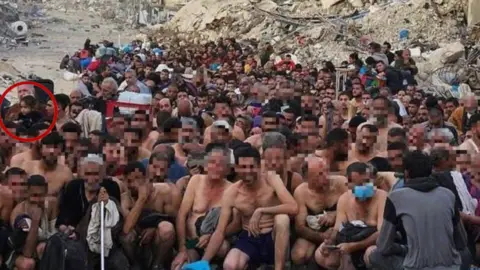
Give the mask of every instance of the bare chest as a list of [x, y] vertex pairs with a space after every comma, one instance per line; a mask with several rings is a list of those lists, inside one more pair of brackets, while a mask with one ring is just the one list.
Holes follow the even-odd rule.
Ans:
[[255, 209], [263, 207], [268, 207], [276, 205], [279, 203], [278, 199], [273, 189], [273, 188], [268, 187], [256, 192], [239, 191], [239, 192], [235, 201], [235, 208], [244, 216], [251, 216], [255, 210]]

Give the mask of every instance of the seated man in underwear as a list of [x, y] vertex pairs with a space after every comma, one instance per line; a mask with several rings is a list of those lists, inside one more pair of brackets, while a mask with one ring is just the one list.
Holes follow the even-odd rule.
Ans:
[[[181, 199], [180, 193], [173, 183], [160, 183], [152, 184], [150, 177], [147, 178], [146, 170], [141, 162], [132, 162], [125, 167], [124, 176], [130, 196], [130, 200], [126, 200], [122, 197], [122, 209], [127, 212], [123, 227], [123, 236], [120, 241], [133, 269], [140, 266], [151, 269], [164, 269], [167, 258], [173, 247], [175, 240], [175, 230], [173, 222], [178, 210]], [[135, 249], [139, 246], [146, 246], [152, 245], [153, 248], [144, 248], [141, 255], [148, 258], [139, 258], [138, 253]], [[155, 155], [151, 157], [149, 164], [154, 164], [158, 157]], [[152, 254], [144, 254], [151, 251], [155, 252]]]
[[294, 264], [302, 265], [308, 262], [312, 257], [317, 247], [326, 239], [331, 238], [331, 227], [335, 224], [337, 203], [340, 196], [348, 190], [347, 185], [347, 179], [342, 176], [329, 176], [327, 164], [324, 159], [313, 157], [309, 157], [305, 163], [303, 169], [306, 182], [301, 184], [295, 191], [294, 197], [299, 207], [299, 212], [295, 219], [295, 227], [297, 238], [291, 252], [291, 257]]
[[[214, 230], [217, 224], [213, 224], [208, 230], [201, 230], [206, 228], [203, 221], [208, 219], [210, 213], [218, 213], [221, 206], [221, 200], [226, 189], [232, 184], [225, 179], [230, 170], [229, 163], [230, 158], [228, 148], [222, 144], [212, 143], [206, 146], [207, 158], [205, 168], [208, 173], [207, 175], [193, 175], [189, 182], [177, 217], [176, 226], [178, 237], [178, 244], [179, 252], [171, 267], [174, 270], [181, 269], [182, 265], [188, 261], [197, 261], [203, 256], [204, 250], [207, 246]], [[216, 255], [220, 257], [225, 257], [230, 247], [228, 242], [222, 240], [218, 248], [213, 255], [212, 258]], [[227, 234], [231, 235], [239, 230], [239, 222], [238, 215], [234, 215], [234, 217], [230, 223]]]
[[285, 270], [286, 256], [289, 243], [289, 230], [290, 222], [289, 215], [294, 217], [298, 212], [298, 206], [291, 194], [287, 190], [281, 178], [275, 172], [262, 172], [260, 164], [261, 160], [258, 150], [252, 147], [242, 147], [235, 151], [236, 172], [239, 180], [226, 190], [222, 200], [220, 217], [218, 225], [205, 252], [203, 260], [210, 261], [220, 248], [228, 232], [227, 226], [235, 208], [241, 216], [242, 230], [233, 248], [229, 252], [223, 264], [223, 269], [244, 269], [248, 266], [254, 267], [260, 264], [275, 265], [276, 270]]
[[14, 230], [18, 232], [10, 241], [15, 244], [12, 252], [4, 262], [8, 269], [31, 270], [35, 270], [35, 260], [42, 257], [45, 246], [45, 241], [56, 232], [55, 227], [57, 212], [56, 204], [50, 204], [51, 201], [46, 200], [48, 189], [48, 185], [44, 177], [40, 175], [31, 175], [27, 181], [27, 199], [16, 206], [11, 213], [10, 224]]
[[296, 188], [303, 182], [300, 174], [288, 170], [287, 165], [288, 156], [287, 155], [287, 144], [285, 136], [278, 132], [267, 132], [263, 134], [262, 142], [263, 158], [266, 170], [270, 171], [274, 171], [281, 176], [288, 191], [293, 194]]
[[[368, 256], [365, 252], [369, 246], [374, 246], [382, 225], [385, 205], [387, 193], [380, 189], [375, 189], [372, 182], [372, 176], [368, 165], [360, 162], [353, 162], [347, 169], [347, 174], [350, 190], [345, 193], [339, 198], [337, 206], [337, 214], [332, 238], [324, 242], [315, 252], [315, 260], [321, 266], [330, 269], [337, 269], [341, 263], [344, 268], [346, 263], [350, 263], [347, 256], [351, 256], [351, 262], [356, 269], [366, 269], [365, 260]], [[357, 233], [353, 234], [356, 229]], [[364, 227], [361, 229], [356, 227]]]

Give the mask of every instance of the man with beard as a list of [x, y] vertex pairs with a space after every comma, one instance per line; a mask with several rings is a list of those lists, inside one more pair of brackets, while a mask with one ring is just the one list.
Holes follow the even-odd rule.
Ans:
[[314, 155], [318, 157], [322, 157], [325, 158], [331, 173], [336, 174], [344, 175], [347, 167], [349, 150], [349, 137], [348, 132], [343, 129], [339, 128], [335, 128], [330, 131], [327, 135], [326, 140], [326, 149], [316, 151]]
[[72, 122], [68, 122], [62, 126], [61, 133], [65, 141], [65, 145], [64, 160], [64, 164], [71, 168], [73, 173], [76, 173], [77, 161], [78, 155], [77, 157], [77, 152], [82, 131], [82, 128], [77, 124]]
[[[27, 181], [27, 199], [16, 206], [13, 210], [11, 214], [10, 224], [14, 230], [18, 232], [19, 239], [25, 237], [25, 241], [14, 241], [17, 245], [10, 255], [8, 260], [5, 263], [9, 269], [35, 270], [35, 260], [41, 259], [45, 246], [45, 242], [49, 237], [55, 233], [55, 224], [57, 213], [57, 209], [54, 204], [47, 204], [46, 198], [48, 191], [48, 185], [44, 177], [40, 175], [31, 175]], [[21, 250], [21, 252], [16, 251]]]
[[167, 257], [171, 251], [175, 242], [175, 231], [174, 220], [181, 203], [181, 193], [173, 183], [164, 182], [165, 178], [165, 174], [162, 170], [160, 164], [166, 161], [166, 156], [162, 153], [154, 153], [149, 160], [148, 176], [142, 164], [138, 162], [129, 163], [126, 167], [124, 173], [130, 195], [129, 201], [122, 199], [122, 207], [126, 212], [126, 216], [123, 228], [123, 234], [122, 245], [133, 266], [138, 266], [141, 259], [136, 256], [135, 248], [139, 246], [145, 246], [152, 245], [154, 252], [150, 258], [143, 267], [150, 267], [155, 270], [160, 269], [164, 269]]
[[[10, 167], [23, 167], [23, 163], [29, 161], [38, 160], [40, 155], [40, 141], [31, 143], [29, 150], [17, 154], [12, 157], [10, 161]], [[30, 137], [36, 137], [40, 134], [42, 134], [48, 129], [49, 125], [45, 123], [37, 123], [31, 127], [28, 131]]]
[[352, 87], [352, 98], [349, 103], [348, 116], [349, 119], [360, 113], [362, 108], [365, 106], [362, 99], [362, 95], [364, 91], [363, 85], [361, 84], [353, 84]]
[[275, 171], [278, 175], [282, 176], [282, 179], [288, 191], [293, 194], [296, 188], [302, 183], [302, 179], [301, 175], [295, 172], [289, 171], [287, 168], [287, 161], [289, 158], [287, 154], [287, 144], [285, 136], [280, 133], [276, 132], [268, 132], [264, 133], [262, 147], [262, 151], [263, 159], [266, 171]]
[[[222, 207], [221, 200], [227, 188], [232, 185], [226, 178], [229, 171], [229, 152], [225, 145], [212, 143], [207, 146], [207, 158], [206, 167], [207, 175], [193, 175], [189, 182], [177, 217], [176, 224], [179, 252], [172, 264], [171, 269], [178, 270], [182, 268], [182, 265], [188, 261], [192, 262], [200, 259], [211, 238], [213, 232], [217, 224], [215, 224], [206, 230], [205, 221], [211, 220], [213, 214], [219, 212], [218, 208]], [[222, 239], [211, 256], [212, 259], [215, 255], [224, 258], [230, 248], [230, 244]], [[238, 230], [238, 217], [235, 213], [233, 220], [230, 222], [228, 216], [226, 223], [230, 223], [227, 234], [231, 235]]]
[[27, 161], [23, 163], [23, 169], [30, 175], [40, 175], [47, 179], [48, 185], [48, 194], [52, 196], [57, 196], [60, 191], [66, 184], [72, 180], [73, 176], [72, 171], [66, 166], [58, 163], [58, 159], [65, 146], [64, 138], [56, 132], [52, 132], [42, 139], [40, 145], [40, 160]]
[[264, 132], [268, 132], [275, 131], [279, 128], [280, 122], [278, 115], [273, 111], [267, 111], [262, 114], [262, 124], [261, 126], [262, 132], [261, 134], [256, 134], [249, 137], [245, 140], [246, 143], [250, 143], [251, 145], [257, 149], [260, 149], [262, 145], [262, 134]]
[[383, 156], [379, 151], [374, 148], [377, 139], [378, 133], [378, 129], [375, 125], [367, 124], [361, 127], [357, 132], [357, 137], [356, 141], [353, 145], [352, 143], [352, 147], [349, 151], [349, 158], [351, 162], [355, 161], [364, 162], [369, 162], [373, 158], [379, 156]]
[[235, 151], [236, 172], [239, 180], [228, 188], [225, 192], [222, 200], [220, 217], [215, 231], [212, 236], [202, 260], [210, 261], [221, 247], [224, 240], [228, 235], [228, 224], [234, 211], [238, 211], [241, 218], [242, 230], [237, 241], [226, 257], [223, 265], [223, 269], [244, 269], [248, 266], [253, 267], [265, 263], [270, 265], [274, 264], [276, 270], [285, 270], [285, 259], [289, 243], [289, 233], [290, 222], [289, 215], [294, 217], [298, 212], [297, 204], [278, 175], [272, 172], [264, 173], [261, 169], [261, 158], [257, 149], [250, 147], [243, 147]]
[[[227, 97], [221, 96], [213, 101], [213, 106], [214, 104], [213, 110], [216, 120], [229, 121], [229, 116], [232, 115], [231, 102]], [[213, 142], [212, 135], [212, 126], [210, 126], [205, 129], [204, 133], [204, 137], [203, 144], [206, 145]], [[232, 126], [231, 131], [232, 137], [238, 139], [242, 139], [244, 135], [240, 127]]]
[[389, 121], [389, 115], [393, 112], [394, 108], [392, 102], [385, 97], [381, 96], [377, 96], [373, 101], [372, 105], [373, 109], [372, 118], [368, 121], [362, 124], [358, 128], [361, 130], [363, 126], [367, 124], [371, 124], [375, 125], [378, 129], [378, 137], [376, 142], [375, 149], [381, 152], [385, 152], [387, 150], [388, 132], [391, 128], [395, 128], [396, 127], [401, 128], [401, 126], [393, 122]]
[[141, 142], [142, 142], [141, 147], [149, 151], [151, 151], [152, 148], [155, 141], [151, 140], [149, 136], [151, 126], [149, 120], [149, 112], [148, 112], [144, 110], [136, 110], [132, 116], [130, 123], [130, 127], [139, 129], [142, 131], [142, 135]]
[[199, 144], [199, 132], [197, 122], [192, 118], [182, 117], [180, 120], [182, 124], [179, 134], [178, 143], [174, 144], [173, 147], [175, 151], [175, 157], [180, 164], [185, 164], [189, 153], [193, 150], [199, 150], [203, 149], [203, 146]]
[[300, 265], [307, 263], [312, 257], [317, 247], [326, 239], [330, 239], [331, 229], [335, 222], [337, 203], [340, 196], [349, 189], [346, 187], [347, 179], [342, 176], [328, 176], [329, 169], [324, 159], [314, 157], [310, 157], [305, 161], [303, 169], [307, 183], [303, 183], [295, 190], [294, 197], [299, 207], [299, 212], [295, 217], [295, 229], [297, 234], [297, 238], [291, 252], [293, 264]]
[[320, 131], [319, 126], [319, 118], [312, 115], [305, 115], [300, 117], [297, 121], [297, 126], [298, 132], [307, 138], [307, 142], [306, 146], [309, 152], [309, 153], [313, 153], [317, 149], [319, 148], [322, 139], [318, 135]]
[[[359, 162], [354, 162], [347, 168], [348, 186], [351, 190], [342, 194], [338, 200], [336, 218], [334, 227], [334, 231], [331, 238], [320, 246], [315, 253], [315, 260], [319, 265], [328, 269], [336, 268], [340, 264], [341, 258], [345, 262], [345, 256], [350, 256], [352, 265], [359, 269], [366, 269], [365, 266], [369, 254], [364, 253], [370, 246], [374, 246], [383, 222], [383, 215], [387, 194], [386, 192], [373, 186], [371, 170], [367, 164]], [[364, 231], [362, 239], [351, 241], [347, 234], [342, 233], [343, 229], [349, 226], [358, 226], [351, 222], [358, 222]], [[332, 245], [337, 244], [335, 250], [328, 247]]]
[[463, 97], [462, 102], [463, 100], [463, 105], [454, 110], [449, 120], [455, 127], [458, 131], [460, 136], [464, 135], [469, 128], [470, 128], [470, 124], [469, 124], [471, 116], [478, 113], [478, 102], [475, 95], [466, 95], [468, 96]]
[[125, 148], [125, 153], [127, 158], [129, 162], [140, 161], [146, 158], [150, 158], [151, 152], [141, 146], [142, 130], [137, 128], [126, 128], [124, 135], [123, 145]]

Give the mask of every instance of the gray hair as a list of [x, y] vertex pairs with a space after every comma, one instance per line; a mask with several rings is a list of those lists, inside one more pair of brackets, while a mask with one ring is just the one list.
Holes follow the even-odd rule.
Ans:
[[136, 71], [132, 69], [129, 69], [125, 71], [125, 75], [127, 73], [133, 74], [131, 75], [136, 76]]
[[107, 84], [109, 84], [114, 87], [115, 91], [119, 90], [118, 89], [118, 84], [116, 80], [111, 77], [109, 77], [105, 78], [102, 82], [102, 85]]
[[35, 89], [33, 85], [29, 84], [23, 84], [25, 85], [21, 85], [17, 87], [17, 90], [23, 89], [27, 89], [33, 92]]
[[436, 129], [432, 129], [428, 134], [428, 140], [431, 141], [434, 135], [439, 135], [443, 138], [444, 138], [449, 142], [453, 141], [454, 137], [453, 133], [447, 128], [438, 128]]
[[260, 93], [266, 94], [268, 91], [268, 87], [262, 83], [258, 82], [256, 82], [253, 87], [254, 88], [258, 89]]
[[94, 163], [100, 166], [103, 166], [104, 162], [102, 157], [100, 155], [94, 154], [88, 154], [87, 156], [81, 159], [80, 164], [82, 166], [89, 163]]
[[430, 160], [432, 161], [432, 165], [435, 166], [439, 166], [440, 164], [440, 162], [449, 160], [450, 156], [450, 151], [447, 149], [443, 147], [436, 147], [430, 150]]
[[182, 126], [184, 125], [189, 126], [193, 126], [196, 130], [197, 128], [197, 121], [195, 119], [188, 117], [181, 117], [180, 120], [182, 124]]
[[264, 151], [270, 148], [277, 148], [286, 149], [287, 144], [286, 143], [286, 137], [282, 134], [278, 132], [267, 132], [263, 135], [262, 144], [262, 150]]

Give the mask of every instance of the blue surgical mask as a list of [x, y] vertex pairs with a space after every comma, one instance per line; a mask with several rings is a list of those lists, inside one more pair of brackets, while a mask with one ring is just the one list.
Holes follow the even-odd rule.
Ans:
[[374, 193], [374, 185], [371, 183], [366, 183], [368, 184], [357, 186], [356, 185], [353, 189], [353, 193], [356, 199], [363, 201], [367, 200], [373, 197]]

